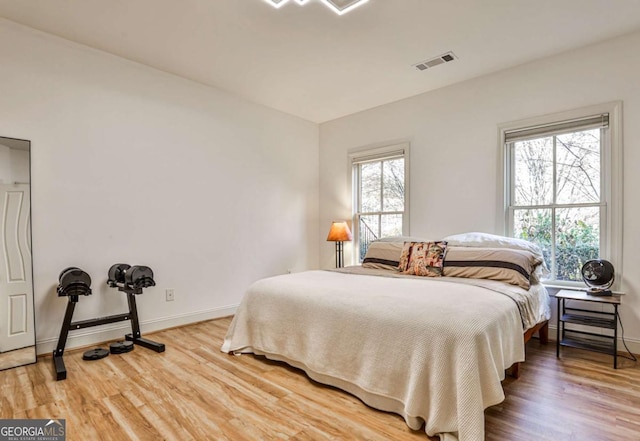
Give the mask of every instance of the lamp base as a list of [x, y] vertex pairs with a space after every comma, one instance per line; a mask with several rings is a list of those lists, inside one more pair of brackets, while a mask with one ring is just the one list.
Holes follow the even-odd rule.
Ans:
[[337, 241], [335, 242], [336, 246], [336, 268], [341, 268], [344, 266], [343, 247], [343, 242], [341, 241]]

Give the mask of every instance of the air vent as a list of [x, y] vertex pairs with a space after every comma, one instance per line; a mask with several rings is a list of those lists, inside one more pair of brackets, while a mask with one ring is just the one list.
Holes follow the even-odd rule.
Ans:
[[454, 61], [457, 58], [454, 53], [450, 51], [434, 58], [427, 60], [423, 61], [413, 65], [417, 70], [423, 71], [437, 66], [446, 63]]

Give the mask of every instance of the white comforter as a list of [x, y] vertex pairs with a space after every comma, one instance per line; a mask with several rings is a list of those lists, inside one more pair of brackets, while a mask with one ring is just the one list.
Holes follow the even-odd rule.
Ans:
[[340, 388], [354, 394], [372, 407], [402, 415], [411, 428], [417, 430], [424, 425], [427, 435], [439, 434], [442, 440], [478, 441], [484, 439], [484, 409], [502, 401], [504, 396], [500, 381], [504, 378], [504, 370], [516, 362], [524, 361], [523, 324], [519, 309], [512, 298], [496, 291], [444, 278], [394, 278], [326, 271], [311, 271], [261, 280], [252, 285], [246, 294], [232, 322], [222, 348], [224, 352], [261, 354], [302, 369], [314, 380]]

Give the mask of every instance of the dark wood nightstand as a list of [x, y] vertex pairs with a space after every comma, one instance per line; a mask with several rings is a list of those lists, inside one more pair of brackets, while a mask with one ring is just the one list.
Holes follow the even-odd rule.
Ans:
[[[591, 295], [584, 291], [570, 290], [562, 290], [555, 294], [558, 304], [558, 310], [557, 329], [558, 333], [556, 346], [557, 357], [560, 357], [560, 347], [565, 346], [599, 352], [612, 355], [614, 369], [617, 369], [617, 351], [618, 307], [621, 303], [619, 294], [608, 296], [597, 296]], [[613, 306], [613, 312], [595, 311], [565, 306], [566, 300], [574, 300], [584, 302], [598, 303]], [[598, 334], [591, 332], [567, 328], [565, 324], [571, 324], [612, 330], [614, 335]]]

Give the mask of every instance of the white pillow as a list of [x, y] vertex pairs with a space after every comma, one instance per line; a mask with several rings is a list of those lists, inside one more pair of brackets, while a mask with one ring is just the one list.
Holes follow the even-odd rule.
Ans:
[[427, 242], [427, 240], [421, 238], [410, 236], [392, 236], [388, 237], [384, 237], [375, 240], [378, 242], [397, 242], [401, 243], [408, 242]]
[[541, 248], [537, 244], [521, 239], [514, 238], [479, 232], [469, 232], [448, 236], [442, 239], [450, 246], [483, 247], [481, 248], [508, 248], [529, 251], [541, 260], [542, 277], [549, 276], [550, 272], [546, 265]]

